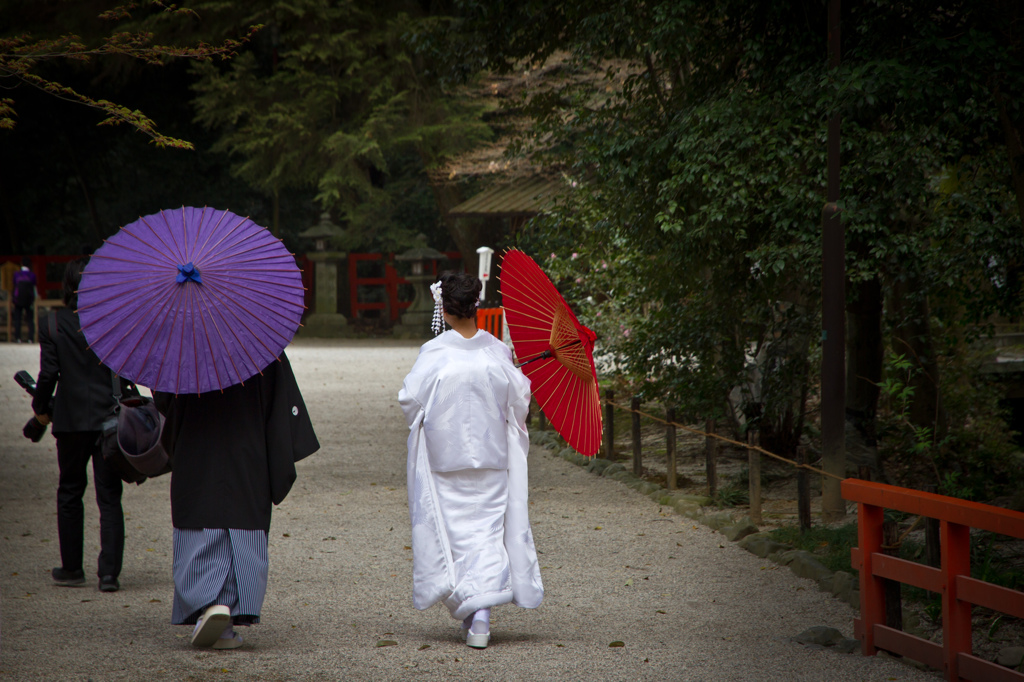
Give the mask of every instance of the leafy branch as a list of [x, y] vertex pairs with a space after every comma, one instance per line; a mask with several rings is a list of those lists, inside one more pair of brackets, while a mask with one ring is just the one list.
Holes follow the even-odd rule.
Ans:
[[[96, 99], [54, 79], [40, 75], [37, 71], [46, 63], [63, 60], [89, 63], [95, 59], [112, 56], [127, 57], [151, 65], [159, 66], [172, 59], [190, 59], [198, 61], [226, 60], [235, 56], [237, 52], [262, 26], [250, 26], [246, 35], [239, 39], [227, 39], [216, 45], [202, 41], [186, 46], [155, 44], [153, 33], [144, 31], [119, 31], [103, 37], [97, 45], [89, 47], [78, 34], [66, 34], [53, 38], [36, 39], [29, 33], [0, 38], [0, 87], [11, 90], [20, 85], [30, 86], [57, 98], [98, 110], [106, 116], [97, 125], [114, 125], [125, 124], [150, 137], [157, 147], [194, 149], [190, 142], [162, 134], [156, 128], [156, 123], [142, 112], [105, 99]], [[128, 2], [100, 14], [98, 18], [108, 20], [123, 20], [131, 17], [130, 11], [141, 6], [151, 6], [173, 15], [197, 16], [193, 10], [165, 4], [157, 0], [145, 2]], [[0, 98], [0, 129], [13, 129], [16, 124], [15, 101], [11, 98]]]

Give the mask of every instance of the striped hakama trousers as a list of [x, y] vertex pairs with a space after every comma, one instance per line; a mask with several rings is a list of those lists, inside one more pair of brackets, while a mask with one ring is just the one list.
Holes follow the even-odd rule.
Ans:
[[268, 546], [267, 533], [262, 530], [218, 529], [183, 529], [173, 528], [173, 573], [175, 589], [172, 611], [172, 624], [194, 624], [208, 606], [217, 604], [229, 606], [234, 624], [254, 624], [259, 622], [261, 608], [266, 592], [268, 576]]

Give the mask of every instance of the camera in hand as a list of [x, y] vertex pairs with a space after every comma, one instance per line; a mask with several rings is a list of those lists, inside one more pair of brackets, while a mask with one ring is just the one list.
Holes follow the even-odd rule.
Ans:
[[24, 370], [20, 370], [14, 376], [15, 382], [20, 386], [31, 396], [35, 397], [36, 382], [32, 375]]
[[[43, 424], [34, 416], [29, 419], [23, 428], [23, 435], [33, 442], [39, 442], [45, 433], [47, 427]], [[15, 373], [14, 380], [20, 386], [31, 396], [35, 397], [36, 381], [25, 369]], [[52, 398], [48, 407], [48, 412], [52, 414], [53, 404]]]
[[34, 416], [32, 416], [23, 428], [23, 435], [33, 442], [39, 442], [45, 433], [47, 427], [43, 424]]

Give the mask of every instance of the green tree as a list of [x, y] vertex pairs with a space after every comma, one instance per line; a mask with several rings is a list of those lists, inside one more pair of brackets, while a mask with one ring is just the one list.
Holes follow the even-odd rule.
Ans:
[[[74, 62], [87, 69], [96, 61], [121, 62], [116, 68], [124, 68], [123, 60], [136, 60], [147, 65], [162, 65], [173, 59], [209, 60], [230, 58], [258, 27], [252, 27], [238, 39], [228, 39], [214, 45], [201, 42], [183, 45], [167, 45], [154, 42], [153, 34], [140, 28], [133, 12], [143, 17], [158, 12], [179, 19], [196, 17], [194, 10], [153, 0], [126, 3], [98, 2], [80, 3], [79, 7], [54, 7], [52, 3], [41, 3], [28, 0], [6, 0], [0, 8], [0, 16], [6, 16], [20, 32], [0, 36], [0, 79], [8, 90], [35, 88], [56, 98], [73, 102], [98, 111], [103, 116], [98, 125], [127, 125], [148, 136], [159, 147], [193, 148], [191, 142], [159, 133], [154, 121], [143, 112], [104, 98], [91, 95], [61, 80], [47, 68], [55, 61]], [[14, 96], [0, 98], [0, 129], [13, 129], [16, 124], [16, 105]], [[39, 32], [25, 30], [36, 27]], [[72, 27], [81, 33], [68, 31]]]
[[[273, 196], [288, 186], [315, 188], [317, 202], [347, 227], [347, 237], [341, 248], [399, 249], [412, 243], [418, 233], [427, 232], [436, 242], [444, 232], [440, 214], [453, 202], [438, 185], [429, 183], [429, 172], [448, 156], [489, 138], [491, 130], [481, 121], [482, 107], [471, 99], [452, 97], [430, 78], [429, 67], [413, 50], [408, 39], [433, 19], [420, 3], [406, 0], [330, 2], [326, 0], [266, 0], [246, 5], [244, 16], [234, 6], [199, 2], [218, 22], [239, 25], [255, 22], [269, 26], [258, 42], [225, 69], [210, 63], [196, 65], [197, 119], [220, 133], [215, 149], [230, 154], [236, 162], [235, 172], [255, 187]], [[453, 234], [460, 251], [473, 253], [477, 244]]]
[[[843, 114], [842, 210], [847, 233], [847, 270], [852, 354], [849, 404], [860, 411], [872, 434], [886, 336], [917, 364], [911, 419], [936, 435], [929, 456], [942, 463], [961, 455], [939, 446], [950, 418], [942, 407], [941, 353], [958, 352], [939, 332], [1020, 310], [1019, 264], [1022, 256], [1019, 123], [1024, 81], [1018, 37], [1019, 6], [1011, 2], [943, 4], [916, 1], [844, 3], [842, 68], [830, 72], [825, 65], [826, 15], [819, 2], [588, 2], [499, 4], [467, 1], [457, 3], [459, 19], [439, 41], [452, 52], [452, 78], [465, 72], [464, 63], [505, 71], [568, 52], [567, 70], [602, 69], [608, 82], [604, 93], [572, 85], [529, 101], [536, 125], [522, 144], [571, 166], [579, 189], [560, 212], [535, 225], [535, 252], [555, 251], [568, 294], [579, 301], [588, 320], [605, 329], [604, 343], [624, 353], [638, 386], [705, 416], [727, 413], [724, 401], [730, 387], [744, 384], [752, 357], [762, 353], [764, 375], [745, 408], [783, 451], [796, 443], [810, 387], [808, 358], [816, 353], [820, 280], [820, 211], [825, 199], [825, 126], [834, 111]], [[954, 415], [958, 425], [971, 422], [969, 406]]]
[[[196, 60], [227, 60], [254, 29], [241, 30], [236, 39], [202, 41], [191, 30], [203, 22], [190, 10], [157, 2], [121, 2], [94, 0], [73, 3], [6, 0], [0, 3], [0, 80], [4, 88], [0, 108], [0, 145], [5, 163], [0, 166], [0, 232], [6, 253], [80, 253], [83, 248], [94, 248], [119, 225], [157, 209], [187, 201], [203, 203], [231, 198], [235, 207], [243, 203], [203, 149], [203, 131], [188, 125], [188, 111], [182, 112], [180, 90], [186, 63]], [[175, 28], [157, 38], [151, 23]], [[208, 177], [200, 191], [194, 178]]]

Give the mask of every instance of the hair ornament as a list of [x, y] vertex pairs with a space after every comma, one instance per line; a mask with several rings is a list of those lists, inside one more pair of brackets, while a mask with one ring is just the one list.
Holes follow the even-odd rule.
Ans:
[[434, 308], [431, 329], [436, 336], [442, 332], [444, 328], [443, 316], [442, 291], [442, 285], [440, 280], [429, 286], [434, 302]]

